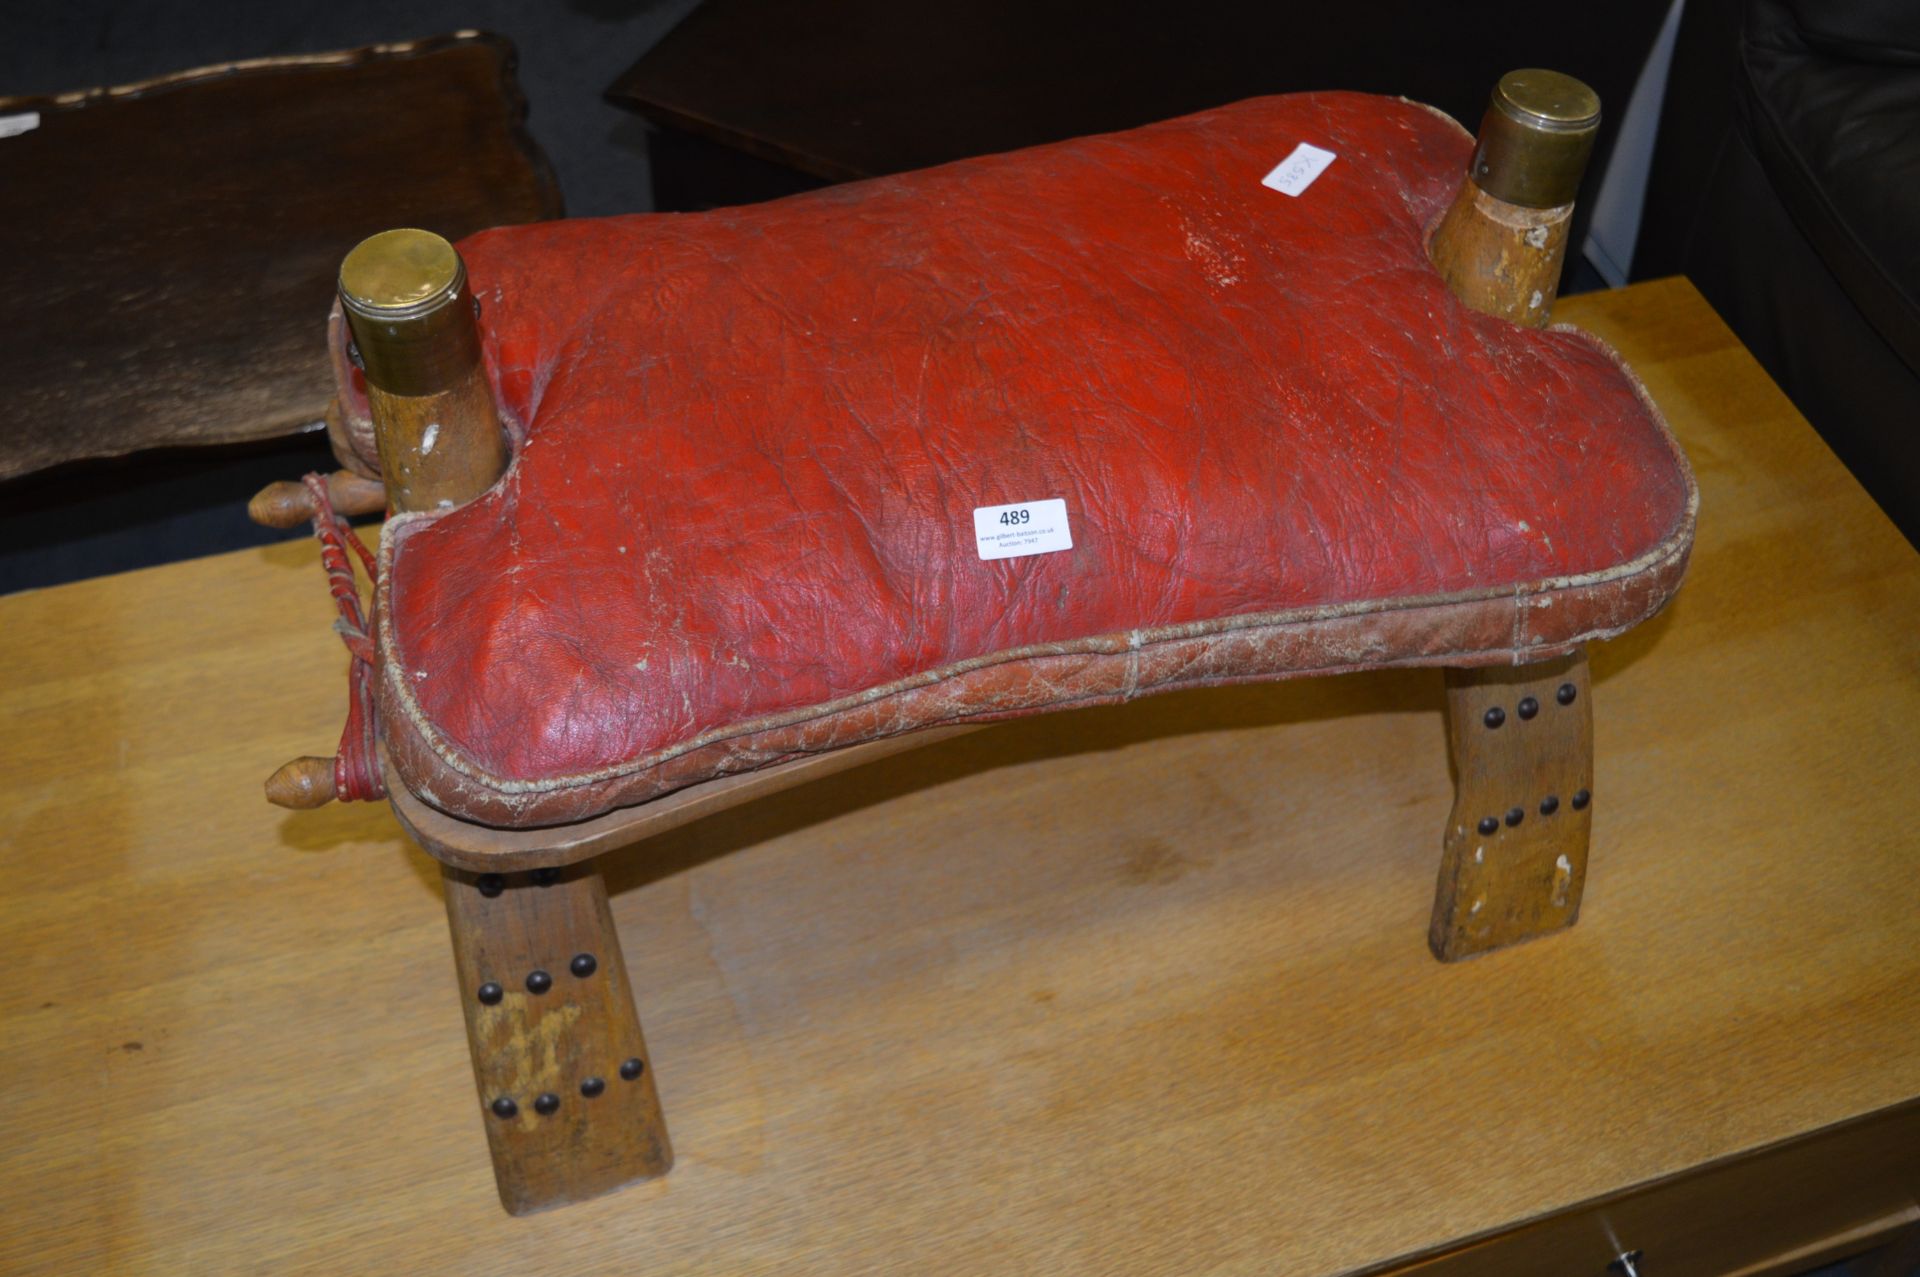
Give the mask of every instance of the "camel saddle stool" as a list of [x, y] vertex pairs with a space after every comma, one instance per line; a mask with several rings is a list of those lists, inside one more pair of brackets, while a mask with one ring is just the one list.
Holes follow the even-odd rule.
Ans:
[[[519, 1214], [666, 1172], [671, 1155], [596, 856], [759, 793], [985, 722], [1181, 688], [1398, 666], [1444, 666], [1457, 798], [1444, 835], [1431, 950], [1452, 961], [1572, 925], [1580, 907], [1593, 805], [1591, 699], [1584, 648], [1648, 619], [1678, 588], [1695, 531], [1697, 492], [1683, 455], [1631, 371], [1594, 337], [1549, 325], [1573, 195], [1599, 113], [1586, 86], [1546, 71], [1504, 77], [1478, 137], [1418, 103], [1344, 92], [1261, 98], [1152, 126], [708, 213], [559, 221], [485, 231], [453, 245], [424, 230], [387, 231], [347, 255], [332, 328], [344, 469], [262, 492], [255, 516], [282, 524], [313, 518], [352, 657], [349, 723], [336, 757], [294, 760], [268, 783], [283, 805], [388, 797], [404, 826], [441, 862], [481, 1110], [504, 1203]], [[363, 548], [341, 516], [390, 510], [376, 551]], [[354, 558], [374, 583], [363, 603]]]

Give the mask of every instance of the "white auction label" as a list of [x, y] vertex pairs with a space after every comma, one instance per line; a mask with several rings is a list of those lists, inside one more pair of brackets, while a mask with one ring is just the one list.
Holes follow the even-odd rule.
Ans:
[[38, 128], [41, 122], [41, 117], [36, 111], [0, 116], [0, 139], [20, 135]]
[[978, 553], [984, 561], [1048, 553], [1072, 549], [1065, 499], [1054, 498], [1038, 501], [976, 508], [973, 514]]
[[1336, 157], [1333, 152], [1303, 142], [1299, 144], [1289, 156], [1266, 175], [1261, 184], [1292, 197], [1298, 197], [1323, 173]]

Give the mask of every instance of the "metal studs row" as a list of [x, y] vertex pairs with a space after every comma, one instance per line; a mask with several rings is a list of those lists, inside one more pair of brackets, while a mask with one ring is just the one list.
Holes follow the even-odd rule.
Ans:
[[[1517, 716], [1524, 721], [1531, 720], [1538, 714], [1540, 707], [1538, 699], [1530, 695], [1522, 698], [1516, 706]], [[1483, 716], [1483, 723], [1490, 730], [1499, 728], [1506, 722], [1506, 712], [1501, 706], [1493, 706], [1486, 710]], [[1557, 690], [1555, 699], [1562, 706], [1570, 706], [1577, 697], [1577, 689], [1571, 682], [1561, 684]]]
[[[481, 874], [476, 880], [476, 888], [483, 897], [490, 899], [500, 897], [506, 886], [506, 877], [496, 873]], [[533, 870], [529, 876], [532, 883], [537, 886], [548, 887], [559, 881], [562, 871], [556, 867]]]
[[[504, 1120], [517, 1117], [520, 1106], [509, 1096], [499, 1096], [490, 1103], [489, 1108], [495, 1116]], [[560, 1096], [551, 1092], [543, 1092], [533, 1100], [534, 1111], [541, 1116], [550, 1116], [557, 1112], [561, 1104]], [[589, 1076], [581, 1081], [579, 1087], [580, 1095], [590, 1100], [599, 1097], [606, 1089], [606, 1081], [598, 1076]], [[619, 1067], [618, 1072], [622, 1080], [633, 1081], [641, 1077], [645, 1069], [645, 1061], [638, 1057], [626, 1059]]]
[[[519, 1107], [511, 1097], [501, 1096], [493, 1100], [489, 1106], [494, 1115], [502, 1119], [510, 1119], [518, 1115]], [[536, 1113], [542, 1116], [549, 1116], [558, 1110], [560, 1103], [559, 1097], [551, 1092], [545, 1092], [535, 1098], [533, 1106]]]
[[[1502, 817], [1490, 815], [1481, 818], [1477, 825], [1478, 831], [1482, 836], [1491, 836], [1498, 832], [1503, 822]], [[1539, 816], [1550, 817], [1558, 811], [1560, 803], [1558, 796], [1550, 794], [1543, 798], [1538, 805]], [[1574, 811], [1586, 810], [1591, 800], [1590, 792], [1582, 787], [1571, 796], [1570, 805]], [[1526, 813], [1524, 808], [1516, 806], [1505, 812], [1504, 823], [1509, 828], [1518, 826], [1524, 821]]]
[[[597, 961], [592, 954], [583, 952], [574, 956], [569, 963], [569, 970], [576, 978], [585, 979], [592, 976], [597, 970]], [[544, 994], [552, 988], [553, 979], [547, 971], [535, 969], [526, 976], [524, 983], [528, 992], [538, 996]], [[492, 1006], [502, 1002], [505, 989], [497, 982], [489, 981], [482, 984], [477, 991], [478, 1000], [484, 1005]]]

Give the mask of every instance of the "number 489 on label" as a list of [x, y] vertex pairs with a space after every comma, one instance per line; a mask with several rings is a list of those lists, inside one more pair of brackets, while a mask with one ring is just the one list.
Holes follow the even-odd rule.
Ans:
[[1071, 549], [1073, 545], [1065, 499], [1054, 499], [980, 507], [973, 511], [975, 538], [980, 559], [991, 560], [1036, 555]]

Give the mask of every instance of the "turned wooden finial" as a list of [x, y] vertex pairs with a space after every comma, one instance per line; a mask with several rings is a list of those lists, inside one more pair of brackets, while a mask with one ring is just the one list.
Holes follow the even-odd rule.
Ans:
[[335, 759], [328, 757], [303, 756], [290, 761], [275, 771], [265, 784], [266, 797], [272, 804], [294, 810], [314, 809], [333, 801], [335, 794]]
[[[315, 512], [310, 491], [303, 482], [283, 480], [269, 484], [253, 497], [247, 507], [249, 516], [255, 523], [274, 528], [291, 528], [312, 518]], [[383, 484], [343, 469], [327, 477], [327, 484], [332, 508], [342, 516], [355, 517], [378, 514], [385, 509], [386, 491]]]
[[1528, 69], [1503, 75], [1483, 120], [1466, 181], [1434, 234], [1429, 255], [1453, 292], [1470, 307], [1527, 326], [1547, 325], [1564, 263], [1573, 204], [1598, 129], [1601, 103], [1591, 88], [1575, 78], [1551, 71]]

